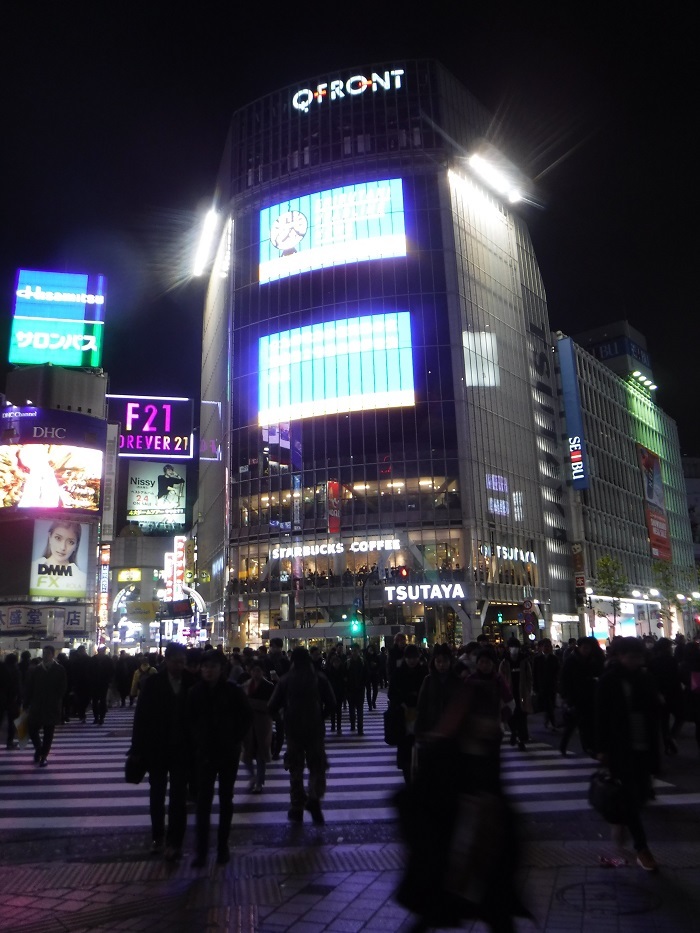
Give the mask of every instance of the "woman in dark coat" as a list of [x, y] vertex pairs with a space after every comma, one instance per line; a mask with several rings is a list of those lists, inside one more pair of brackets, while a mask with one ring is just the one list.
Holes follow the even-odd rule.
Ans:
[[404, 733], [397, 746], [397, 767], [402, 770], [406, 784], [410, 783], [413, 748], [415, 743], [415, 728], [419, 693], [427, 672], [426, 666], [420, 663], [420, 654], [417, 646], [411, 644], [406, 647], [401, 665], [396, 667], [390, 680], [388, 696], [390, 705], [402, 707], [404, 711]]

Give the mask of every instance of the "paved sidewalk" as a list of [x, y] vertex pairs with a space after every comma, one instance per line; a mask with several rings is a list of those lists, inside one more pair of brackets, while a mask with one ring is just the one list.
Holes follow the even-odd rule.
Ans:
[[[84, 933], [88, 931], [169, 933], [235, 931], [242, 933], [353, 933], [364, 931], [407, 933], [414, 921], [392, 898], [401, 875], [404, 854], [400, 844], [315, 845], [312, 829], [306, 846], [276, 848], [253, 846], [235, 849], [231, 863], [222, 869], [212, 862], [201, 872], [189, 868], [189, 857], [173, 867], [137, 848], [113, 858], [86, 855], [85, 861], [52, 861], [4, 866], [0, 875], [0, 930], [16, 933]], [[649, 875], [633, 864], [616, 868], [600, 867], [599, 856], [612, 853], [609, 843], [577, 842], [536, 842], [526, 846], [522, 867], [524, 897], [538, 924], [518, 920], [517, 930], [611, 933], [689, 933], [699, 928], [700, 906], [700, 843], [656, 843], [653, 849], [663, 869], [656, 875]], [[486, 931], [482, 923], [465, 923], [462, 930]]]

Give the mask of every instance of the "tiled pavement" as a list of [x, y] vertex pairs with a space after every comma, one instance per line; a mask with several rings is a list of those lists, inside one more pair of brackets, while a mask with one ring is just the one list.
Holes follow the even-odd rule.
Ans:
[[[309, 826], [305, 846], [274, 849], [251, 846], [236, 850], [231, 863], [223, 869], [212, 863], [197, 873], [185, 861], [172, 867], [137, 851], [126, 861], [49, 862], [3, 868], [0, 877], [0, 930], [16, 933], [103, 933], [238, 931], [246, 933], [354, 933], [361, 931], [408, 933], [413, 918], [392, 899], [401, 874], [403, 853], [399, 844], [315, 845], [314, 829]], [[690, 933], [700, 928], [700, 886], [697, 881], [700, 864], [700, 843], [658, 844], [653, 848], [663, 870], [657, 875], [648, 875], [632, 863], [618, 868], [600, 868], [599, 855], [611, 852], [609, 846], [596, 842], [548, 843], [534, 843], [525, 849], [521, 874], [524, 897], [538, 924], [519, 919], [516, 930], [612, 933]], [[462, 929], [475, 932], [487, 929], [481, 923], [466, 923]]]

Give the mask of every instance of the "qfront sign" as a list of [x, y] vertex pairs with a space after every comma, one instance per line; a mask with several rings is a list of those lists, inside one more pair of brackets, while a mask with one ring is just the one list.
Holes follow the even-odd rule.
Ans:
[[326, 100], [331, 102], [348, 97], [355, 97], [363, 94], [370, 90], [374, 93], [381, 91], [385, 92], [402, 87], [402, 77], [405, 73], [404, 69], [391, 69], [382, 73], [372, 72], [369, 77], [360, 74], [351, 76], [346, 79], [335, 79], [318, 84], [315, 89], [303, 88], [295, 92], [292, 98], [292, 105], [295, 109], [307, 114], [312, 107], [321, 104]]
[[285, 547], [275, 547], [270, 552], [270, 559], [287, 559], [291, 558], [341, 554], [347, 551], [354, 553], [376, 553], [384, 551], [399, 551], [401, 546], [399, 539], [366, 539], [352, 542], [348, 545], [342, 542], [329, 541], [318, 544], [298, 544]]
[[411, 585], [389, 585], [384, 587], [386, 599], [390, 602], [396, 601], [401, 602], [420, 602], [461, 600], [465, 598], [464, 588], [461, 583], [426, 583]]

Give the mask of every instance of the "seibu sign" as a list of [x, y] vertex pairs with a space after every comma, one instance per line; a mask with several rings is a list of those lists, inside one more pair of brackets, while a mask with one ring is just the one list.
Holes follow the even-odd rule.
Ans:
[[347, 546], [342, 542], [329, 541], [319, 544], [298, 544], [285, 547], [276, 547], [270, 550], [270, 559], [283, 559], [324, 555], [335, 555], [344, 553], [348, 551], [352, 553], [373, 553], [385, 551], [399, 551], [401, 546], [399, 539], [364, 539], [366, 540], [354, 541]]
[[296, 91], [292, 98], [292, 106], [301, 112], [308, 113], [313, 103], [321, 104], [327, 97], [329, 101], [334, 101], [348, 96], [353, 97], [363, 94], [370, 89], [375, 93], [380, 89], [386, 92], [392, 89], [400, 89], [402, 85], [401, 77], [405, 74], [404, 69], [393, 69], [380, 74], [373, 71], [369, 77], [362, 75], [354, 75], [345, 80], [337, 79], [318, 84], [315, 89], [305, 88]]
[[410, 602], [441, 601], [461, 600], [465, 598], [464, 589], [461, 583], [425, 583], [412, 585], [389, 585], [384, 587], [385, 595], [388, 601]]

